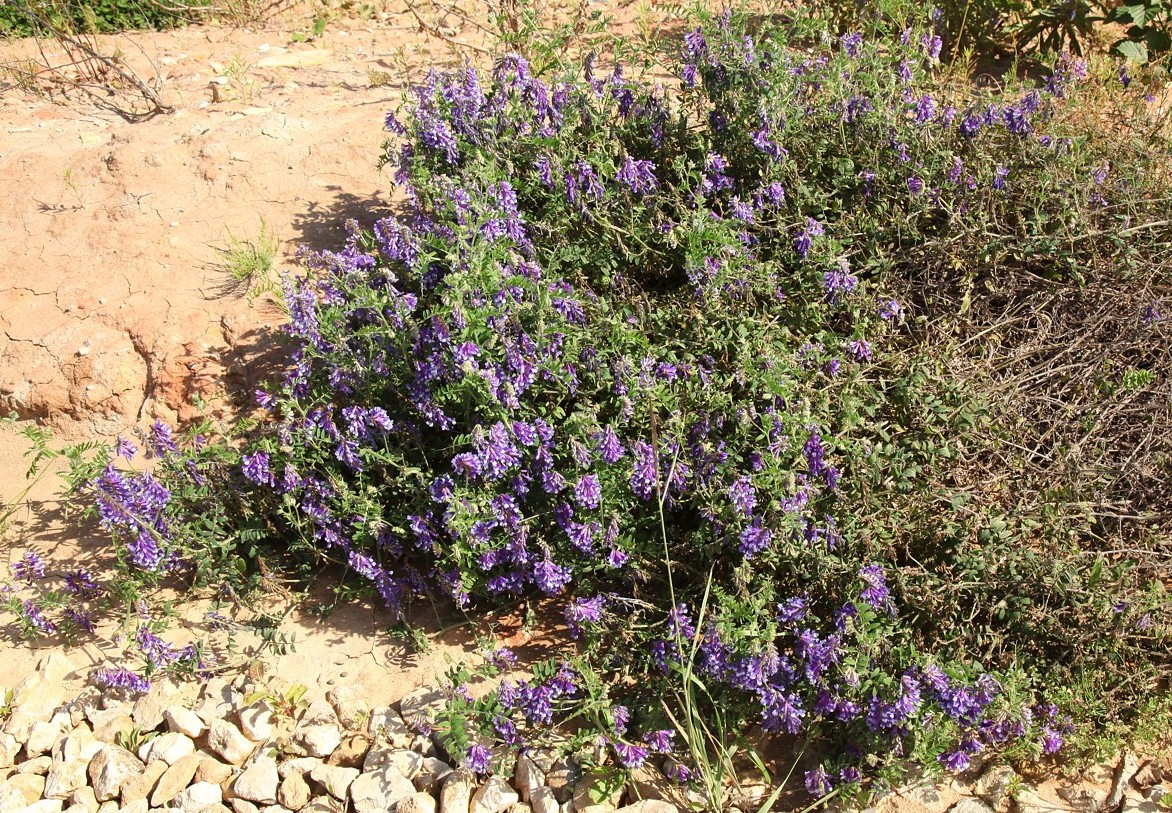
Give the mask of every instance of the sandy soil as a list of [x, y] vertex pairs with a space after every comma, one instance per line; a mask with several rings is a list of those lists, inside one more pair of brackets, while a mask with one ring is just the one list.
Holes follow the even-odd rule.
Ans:
[[[454, 61], [449, 39], [483, 43], [483, 32], [458, 20], [444, 20], [438, 37], [420, 31], [416, 20], [392, 1], [372, 16], [333, 14], [320, 38], [297, 42], [313, 19], [295, 11], [256, 29], [204, 24], [170, 32], [99, 38], [106, 53], [121, 52], [138, 73], [157, 82], [172, 113], [132, 124], [78, 91], [65, 93], [45, 75], [28, 85], [27, 61], [39, 57], [33, 41], [0, 42], [0, 223], [0, 259], [0, 413], [15, 413], [22, 421], [0, 425], [0, 504], [21, 503], [0, 539], [0, 568], [32, 548], [49, 557], [51, 571], [82, 563], [101, 570], [111, 554], [108, 540], [62, 516], [59, 477], [51, 473], [24, 496], [27, 440], [19, 433], [32, 422], [50, 427], [62, 443], [133, 436], [157, 417], [174, 423], [231, 414], [233, 402], [260, 386], [269, 371], [264, 355], [282, 315], [270, 297], [249, 297], [232, 287], [223, 265], [231, 239], [256, 240], [263, 230], [278, 237], [280, 269], [296, 270], [296, 248], [338, 246], [349, 218], [368, 224], [389, 211], [391, 180], [376, 170], [386, 113], [397, 105], [408, 76]], [[298, 641], [294, 653], [267, 657], [269, 674], [327, 689], [337, 681], [362, 682], [376, 703], [393, 700], [445, 670], [453, 660], [474, 647], [477, 630], [465, 625], [442, 634], [432, 618], [433, 648], [421, 654], [386, 633], [388, 618], [368, 608], [344, 606], [323, 619], [294, 608], [281, 629]], [[0, 642], [0, 686], [11, 685], [33, 669], [39, 650], [9, 638]], [[108, 626], [105, 638], [70, 650], [76, 665], [98, 661], [120, 648]], [[481, 623], [514, 645], [529, 643], [516, 618]], [[177, 611], [189, 626], [198, 627], [208, 599], [186, 603]], [[43, 56], [59, 66], [67, 57], [48, 43]], [[244, 634], [239, 641], [245, 652], [257, 639]], [[615, 7], [629, 22], [633, 11]]]

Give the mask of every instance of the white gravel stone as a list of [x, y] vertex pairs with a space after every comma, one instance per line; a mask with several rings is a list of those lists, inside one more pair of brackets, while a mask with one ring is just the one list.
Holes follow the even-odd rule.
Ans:
[[283, 779], [293, 773], [306, 774], [312, 771], [317, 765], [321, 764], [321, 759], [314, 757], [300, 757], [282, 762], [279, 767], [279, 774]]
[[20, 813], [62, 813], [64, 805], [61, 800], [40, 800], [24, 808]]
[[57, 742], [65, 736], [70, 726], [70, 721], [68, 715], [54, 715], [51, 721], [34, 723], [30, 728], [29, 736], [25, 744], [25, 752], [27, 757], [36, 757], [49, 752]]
[[193, 739], [198, 738], [206, 730], [206, 726], [195, 712], [182, 706], [173, 705], [164, 710], [164, 718], [170, 731], [182, 734]]
[[522, 799], [529, 801], [530, 796], [535, 789], [545, 784], [545, 774], [528, 756], [522, 755], [518, 758], [514, 776], [514, 783], [520, 794]]
[[97, 799], [101, 802], [114, 799], [119, 793], [122, 782], [130, 775], [141, 772], [145, 766], [135, 755], [120, 747], [112, 745], [104, 745], [93, 758], [88, 767], [88, 775]]
[[241, 710], [239, 714], [241, 732], [253, 742], [261, 742], [270, 738], [274, 730], [272, 710], [265, 703], [256, 703]]
[[215, 719], [209, 724], [208, 741], [208, 747], [214, 752], [222, 757], [228, 762], [234, 765], [241, 765], [254, 750], [255, 744], [242, 734], [236, 726], [224, 719]]
[[257, 759], [237, 776], [232, 787], [234, 794], [239, 797], [263, 805], [276, 804], [279, 781], [277, 764], [275, 760], [266, 756]]
[[172, 805], [179, 808], [184, 813], [196, 813], [223, 802], [223, 798], [220, 786], [206, 782], [200, 782], [192, 785], [177, 795], [172, 801]]
[[139, 758], [146, 764], [161, 760], [169, 766], [174, 764], [185, 756], [189, 756], [195, 752], [195, 744], [187, 735], [176, 732], [170, 732], [152, 739], [139, 750]]
[[444, 709], [447, 703], [447, 694], [438, 688], [424, 686], [413, 691], [400, 700], [399, 712], [403, 720], [408, 726], [430, 725], [435, 722], [436, 714]]
[[421, 792], [417, 792], [401, 800], [395, 808], [395, 813], [436, 813], [436, 799], [430, 794]]
[[350, 797], [357, 813], [379, 813], [390, 809], [403, 799], [414, 794], [416, 790], [414, 785], [404, 777], [392, 766], [388, 765], [375, 772], [362, 774], [349, 786]]
[[361, 686], [355, 685], [338, 686], [327, 693], [327, 699], [333, 708], [341, 725], [347, 729], [359, 729], [367, 720], [370, 713], [370, 707], [365, 697], [365, 691]]
[[320, 764], [310, 772], [309, 778], [322, 786], [330, 795], [339, 800], [346, 801], [352, 783], [358, 778], [360, 771], [355, 768], [348, 768], [324, 764]]
[[326, 758], [336, 750], [341, 743], [341, 732], [339, 726], [335, 724], [315, 724], [304, 727], [297, 732], [296, 739], [308, 755], [313, 757]]
[[48, 799], [65, 799], [75, 792], [86, 786], [88, 761], [80, 759], [54, 760], [47, 775], [44, 796]]
[[311, 798], [310, 788], [303, 774], [294, 772], [285, 777], [280, 784], [277, 795], [277, 802], [292, 811], [297, 811], [306, 806]]
[[466, 769], [462, 768], [455, 771], [446, 778], [442, 784], [439, 799], [439, 813], [470, 813], [472, 793], [475, 786], [475, 780], [471, 772]]
[[485, 782], [474, 794], [471, 801], [472, 813], [501, 813], [520, 800], [520, 796], [506, 781], [499, 777], [494, 776], [488, 778]]
[[372, 739], [383, 740], [395, 748], [408, 748], [414, 736], [407, 727], [402, 718], [396, 710], [390, 707], [377, 707], [371, 711], [367, 729]]
[[559, 809], [559, 804], [552, 790], [546, 786], [541, 786], [533, 790], [530, 795], [529, 802], [534, 813], [558, 813]]

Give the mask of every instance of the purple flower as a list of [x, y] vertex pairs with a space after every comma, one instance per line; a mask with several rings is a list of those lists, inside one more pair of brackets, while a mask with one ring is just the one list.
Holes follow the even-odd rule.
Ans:
[[957, 750], [939, 755], [938, 760], [947, 772], [957, 773], [965, 771], [971, 765], [971, 758], [962, 748]]
[[749, 558], [767, 549], [772, 541], [772, 533], [769, 529], [762, 526], [760, 518], [756, 520], [742, 531], [738, 548], [745, 557]]
[[994, 172], [994, 177], [992, 183], [993, 188], [997, 190], [1004, 190], [1006, 186], [1006, 180], [1009, 175], [1009, 170], [1005, 167], [1001, 165], [996, 165]]
[[840, 295], [853, 293], [857, 289], [858, 283], [858, 278], [850, 273], [849, 262], [844, 258], [839, 260], [835, 269], [827, 272], [823, 275], [823, 287], [832, 302], [837, 302]]
[[150, 681], [123, 667], [101, 667], [91, 673], [90, 680], [96, 687], [103, 688], [123, 689], [138, 694], [144, 694], [150, 690]]
[[153, 453], [158, 457], [163, 457], [178, 450], [174, 440], [171, 427], [159, 420], [155, 420], [151, 428]]
[[565, 611], [566, 622], [571, 632], [572, 637], [577, 638], [581, 633], [581, 624], [586, 623], [600, 623], [602, 612], [605, 602], [605, 596], [600, 594], [589, 599], [575, 598], [567, 607]]
[[729, 488], [729, 497], [735, 511], [745, 518], [749, 518], [757, 502], [756, 492], [748, 476], [741, 476]]
[[1042, 736], [1042, 749], [1044, 754], [1050, 755], [1058, 752], [1064, 744], [1064, 740], [1060, 733], [1050, 726], [1044, 726]]
[[114, 448], [115, 455], [122, 457], [127, 461], [131, 461], [137, 453], [138, 449], [136, 445], [123, 437], [119, 436], [116, 441]]
[[620, 737], [626, 734], [630, 719], [630, 713], [628, 708], [623, 705], [615, 705], [612, 710], [613, 724], [613, 729], [616, 737]]
[[478, 449], [485, 472], [492, 480], [501, 480], [506, 473], [519, 464], [520, 460], [520, 454], [511, 441], [506, 424], [498, 422], [491, 427], [486, 438], [482, 437], [478, 445]]
[[580, 478], [574, 489], [575, 499], [579, 506], [588, 509], [597, 509], [601, 499], [601, 489], [598, 476], [594, 474], [588, 474]]
[[491, 763], [492, 752], [486, 747], [480, 743], [475, 743], [469, 747], [465, 755], [464, 764], [467, 768], [477, 774], [485, 774], [489, 772]]
[[624, 767], [632, 769], [642, 766], [649, 754], [648, 748], [638, 745], [620, 742], [613, 742], [612, 746], [620, 764]]
[[89, 571], [83, 568], [79, 568], [64, 575], [65, 591], [83, 600], [88, 600], [99, 596], [103, 590], [92, 576]]
[[680, 762], [674, 759], [669, 759], [665, 765], [664, 770], [665, 776], [680, 784], [684, 784], [690, 781], [692, 777], [692, 771]]
[[807, 225], [799, 234], [795, 242], [795, 248], [799, 255], [804, 259], [808, 256], [813, 244], [813, 238], [824, 234], [824, 228], [818, 221], [813, 218], [807, 218]]
[[640, 440], [633, 443], [632, 452], [635, 459], [632, 474], [630, 478], [630, 485], [633, 493], [642, 500], [649, 500], [656, 492], [658, 481], [655, 450], [648, 444]]
[[876, 609], [886, 609], [891, 606], [891, 595], [887, 589], [887, 575], [884, 571], [883, 565], [867, 565], [859, 570], [859, 579], [863, 580], [864, 589], [859, 597]]
[[603, 429], [600, 436], [597, 440], [597, 451], [603, 461], [608, 465], [612, 465], [624, 456], [625, 450], [617, 435], [611, 427], [608, 426]]
[[275, 486], [275, 478], [270, 468], [270, 457], [265, 451], [258, 451], [251, 454], [242, 455], [242, 472], [248, 480], [258, 485]]
[[904, 315], [902, 307], [898, 300], [892, 299], [879, 302], [878, 316], [885, 321], [901, 321]]
[[930, 95], [924, 94], [917, 102], [915, 106], [915, 119], [916, 123], [921, 125], [925, 124], [935, 116], [937, 109], [937, 101]]
[[863, 40], [863, 36], [861, 32], [851, 32], [853, 33], [844, 34], [840, 39], [841, 48], [849, 57], [853, 58], [858, 56]]
[[643, 739], [650, 749], [657, 753], [668, 753], [672, 750], [673, 746], [672, 742], [675, 734], [673, 730], [664, 729], [650, 732], [644, 734]]
[[649, 160], [635, 160], [628, 156], [616, 174], [617, 180], [624, 184], [634, 193], [641, 196], [649, 194], [655, 191], [658, 185], [655, 174], [655, 164]]
[[805, 786], [810, 795], [816, 798], [821, 798], [830, 793], [833, 789], [833, 784], [832, 779], [823, 766], [820, 765], [816, 768], [806, 772], [804, 776], [805, 782]]
[[918, 196], [923, 192], [924, 184], [922, 180], [915, 176], [907, 177], [906, 184], [909, 192], [914, 196]]
[[21, 603], [20, 616], [30, 626], [43, 634], [48, 635], [54, 634], [57, 630], [57, 626], [46, 618], [40, 609], [32, 602], [24, 599]]
[[532, 578], [533, 583], [543, 592], [551, 596], [559, 594], [571, 580], [571, 573], [569, 569], [561, 567], [550, 560], [548, 556], [538, 561], [533, 567]]
[[43, 560], [38, 554], [31, 550], [26, 550], [21, 558], [11, 568], [14, 578], [29, 584], [36, 580], [44, 578], [45, 574], [45, 565]]
[[870, 361], [872, 357], [872, 349], [870, 343], [863, 339], [857, 339], [849, 342], [847, 346], [847, 350], [856, 361], [861, 362]]
[[927, 57], [932, 60], [939, 58], [942, 47], [942, 39], [938, 36], [925, 33], [921, 39], [921, 44]]
[[135, 639], [139, 649], [146, 658], [152, 668], [163, 668], [175, 662], [179, 656], [178, 651], [173, 647], [165, 642], [151, 631], [146, 625], [139, 627]]

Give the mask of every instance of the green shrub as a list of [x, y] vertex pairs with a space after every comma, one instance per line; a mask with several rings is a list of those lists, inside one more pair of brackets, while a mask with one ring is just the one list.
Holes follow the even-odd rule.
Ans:
[[147, 0], [42, 0], [10, 0], [0, 5], [0, 37], [23, 37], [46, 33], [38, 18], [44, 17], [61, 29], [72, 32], [94, 34], [146, 29], [163, 30], [183, 25], [191, 21], [206, 3], [201, 1], [179, 4]]
[[[909, 759], [958, 771], [985, 748], [1052, 754], [1076, 725], [1094, 729], [1096, 709], [1049, 704], [1090, 680], [1112, 693], [1115, 714], [1134, 708], [1167, 662], [1166, 604], [1150, 559], [1117, 550], [1154, 550], [1167, 526], [1135, 481], [1080, 467], [1078, 454], [1120, 454], [1167, 470], [1167, 440], [1131, 436], [1137, 404], [1166, 422], [1167, 362], [1153, 348], [1165, 323], [1154, 304], [1145, 325], [1134, 302], [1167, 292], [1167, 273], [1152, 259], [1170, 243], [1155, 155], [1110, 156], [1074, 122], [1076, 86], [1087, 80], [1086, 63], [1063, 54], [1042, 88], [1015, 87], [991, 96], [934, 82], [942, 42], [932, 27], [873, 42], [855, 33], [832, 39], [813, 22], [745, 29], [726, 15], [685, 36], [678, 95], [621, 72], [539, 79], [520, 56], [502, 58], [488, 83], [472, 69], [427, 76], [392, 127], [385, 157], [410, 202], [406, 211], [353, 234], [340, 250], [305, 254], [307, 276], [285, 281], [291, 352], [286, 378], [259, 398], [268, 416], [235, 432], [237, 446], [200, 437], [178, 447], [159, 426], [154, 473], [105, 470], [85, 487], [137, 577], [243, 581], [261, 550], [277, 548], [308, 573], [334, 562], [396, 615], [418, 596], [443, 592], [461, 609], [523, 598], [560, 608], [578, 645], [573, 658], [534, 666], [533, 679], [474, 702], [458, 685], [441, 733], [452, 754], [479, 772], [492, 769], [495, 745], [516, 746], [557, 721], [591, 744], [603, 733], [612, 762], [627, 768], [671, 751], [663, 768], [681, 780], [698, 770], [712, 806], [721, 803], [703, 721], [722, 721], [713, 743], [751, 723], [807, 753], [806, 786], [817, 797], [868, 786]], [[1128, 319], [1127, 367], [1100, 370], [1107, 353], [1090, 353], [1106, 387], [1084, 387], [1085, 357], [1040, 365], [1026, 306], [1079, 302], [1056, 311], [1075, 331], [1042, 343], [1046, 353], [1081, 347]], [[1106, 322], [1082, 316], [1124, 291]], [[1055, 394], [1072, 396], [1066, 416], [1053, 414]], [[12, 599], [28, 630], [34, 606]], [[1124, 498], [1142, 522], [1116, 511]], [[1083, 431], [1064, 435], [1072, 414]]]

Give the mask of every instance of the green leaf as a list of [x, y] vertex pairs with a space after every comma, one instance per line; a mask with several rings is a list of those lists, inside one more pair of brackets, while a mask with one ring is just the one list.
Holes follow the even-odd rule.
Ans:
[[1137, 63], [1146, 63], [1148, 59], [1148, 48], [1145, 43], [1126, 40], [1117, 43], [1114, 47], [1115, 51], [1129, 61]]

